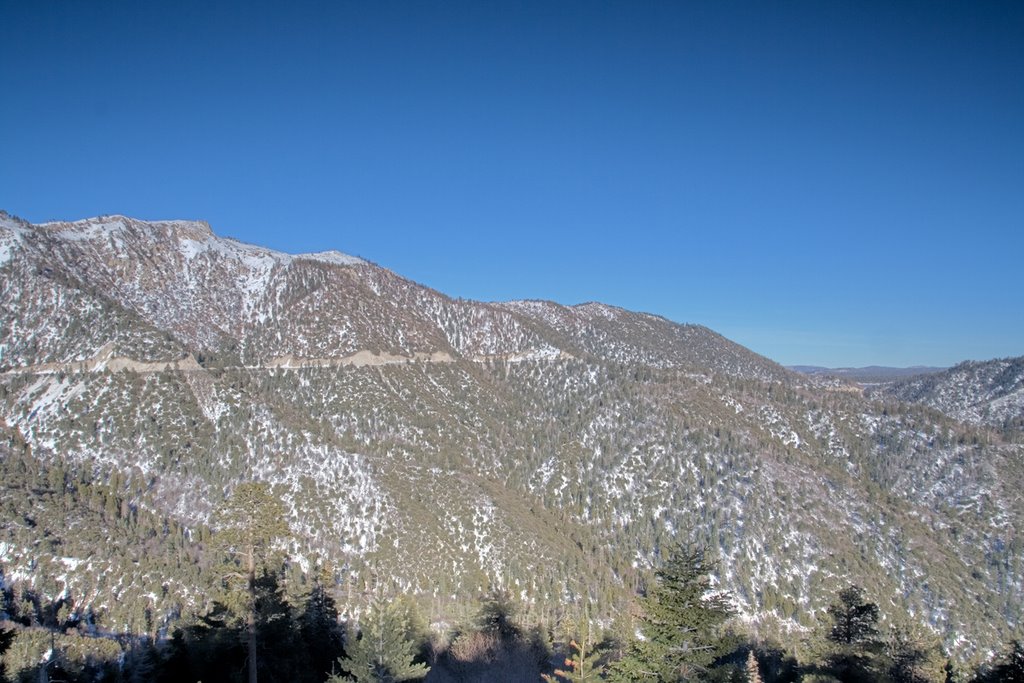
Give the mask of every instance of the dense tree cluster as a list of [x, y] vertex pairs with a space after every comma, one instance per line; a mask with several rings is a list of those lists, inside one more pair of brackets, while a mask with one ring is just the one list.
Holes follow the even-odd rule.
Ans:
[[654, 586], [642, 600], [639, 629], [642, 637], [633, 640], [625, 656], [612, 666], [611, 679], [625, 683], [632, 681], [697, 681], [706, 677], [716, 659], [722, 655], [726, 642], [722, 637], [721, 628], [732, 612], [729, 595], [711, 589], [705, 549], [670, 553], [656, 573]]

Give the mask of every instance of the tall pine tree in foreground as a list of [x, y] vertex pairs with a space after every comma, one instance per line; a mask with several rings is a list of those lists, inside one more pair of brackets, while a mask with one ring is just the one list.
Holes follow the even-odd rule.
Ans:
[[611, 680], [623, 682], [632, 681], [655, 681], [667, 683], [699, 680], [708, 670], [723, 648], [721, 626], [733, 613], [728, 593], [712, 591], [705, 548], [691, 550], [678, 550], [672, 553], [656, 573], [656, 581], [641, 602], [640, 630], [643, 638], [633, 642], [626, 654], [611, 670]]
[[266, 570], [271, 561], [277, 542], [287, 536], [289, 532], [285, 519], [284, 505], [272, 494], [268, 485], [259, 481], [238, 484], [218, 515], [218, 532], [215, 538], [218, 547], [224, 551], [230, 562], [237, 570], [226, 573], [224, 578], [230, 583], [242, 583], [245, 591], [240, 593], [241, 610], [245, 613], [248, 656], [248, 683], [257, 683], [257, 629], [258, 611], [257, 606], [258, 571]]

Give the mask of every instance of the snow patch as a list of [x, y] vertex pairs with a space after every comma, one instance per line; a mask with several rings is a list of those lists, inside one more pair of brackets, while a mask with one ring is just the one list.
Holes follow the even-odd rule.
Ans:
[[60, 227], [64, 228], [55, 233], [57, 237], [67, 241], [84, 241], [100, 239], [110, 236], [124, 229], [129, 219], [123, 216], [104, 216], [70, 223], [58, 222], [42, 223], [39, 227]]
[[19, 248], [23, 241], [24, 229], [19, 226], [13, 221], [7, 220], [0, 217], [0, 266], [2, 266], [12, 259], [14, 251]]
[[341, 252], [336, 250], [318, 252], [301, 254], [295, 256], [296, 259], [313, 260], [334, 265], [339, 265], [346, 266], [367, 264], [364, 260]]

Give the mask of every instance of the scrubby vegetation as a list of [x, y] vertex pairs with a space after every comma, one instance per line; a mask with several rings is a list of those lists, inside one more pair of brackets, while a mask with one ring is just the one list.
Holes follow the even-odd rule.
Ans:
[[[734, 617], [733, 596], [712, 586], [714, 566], [707, 547], [664, 548], [661, 563], [646, 580], [621, 623], [597, 624], [585, 610], [574, 619], [544, 620], [545, 610], [524, 611], [519, 597], [497, 588], [475, 599], [475, 606], [459, 624], [427, 623], [416, 600], [400, 595], [377, 594], [362, 612], [341, 615], [336, 598], [345, 584], [323, 568], [302, 569], [286, 554], [284, 509], [265, 484], [240, 485], [216, 515], [218, 532], [204, 535], [205, 542], [184, 544], [203, 567], [216, 568], [205, 608], [156, 625], [143, 607], [145, 627], [111, 631], [98, 614], [65, 590], [57, 600], [44, 600], [38, 593], [20, 586], [16, 577], [5, 577], [0, 644], [3, 680], [87, 682], [263, 681], [384, 683], [401, 681], [472, 682], [704, 681], [946, 683], [953, 681], [988, 683], [1024, 680], [1024, 646], [1014, 640], [997, 656], [967, 667], [954, 665], [953, 653], [943, 651], [934, 634], [913, 626], [908, 614], [885, 613], [865, 589], [852, 584], [839, 592], [813, 626], [782, 643], [764, 639]], [[96, 512], [117, 519], [120, 511], [97, 494]], [[82, 480], [75, 487], [84, 492], [103, 488]], [[55, 474], [33, 485], [61, 485]]]

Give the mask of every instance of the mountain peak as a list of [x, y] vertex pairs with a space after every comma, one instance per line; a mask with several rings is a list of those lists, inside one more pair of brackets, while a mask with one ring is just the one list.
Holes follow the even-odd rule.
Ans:
[[327, 250], [318, 252], [299, 254], [293, 258], [299, 259], [314, 260], [335, 265], [363, 265], [368, 262], [360, 258], [346, 254], [337, 250]]
[[215, 235], [206, 221], [178, 220], [161, 220], [145, 221], [118, 214], [112, 214], [71, 221], [52, 221], [35, 224], [36, 228], [66, 241], [83, 241], [107, 238], [131, 230], [142, 232], [162, 230], [181, 238], [203, 240]]

